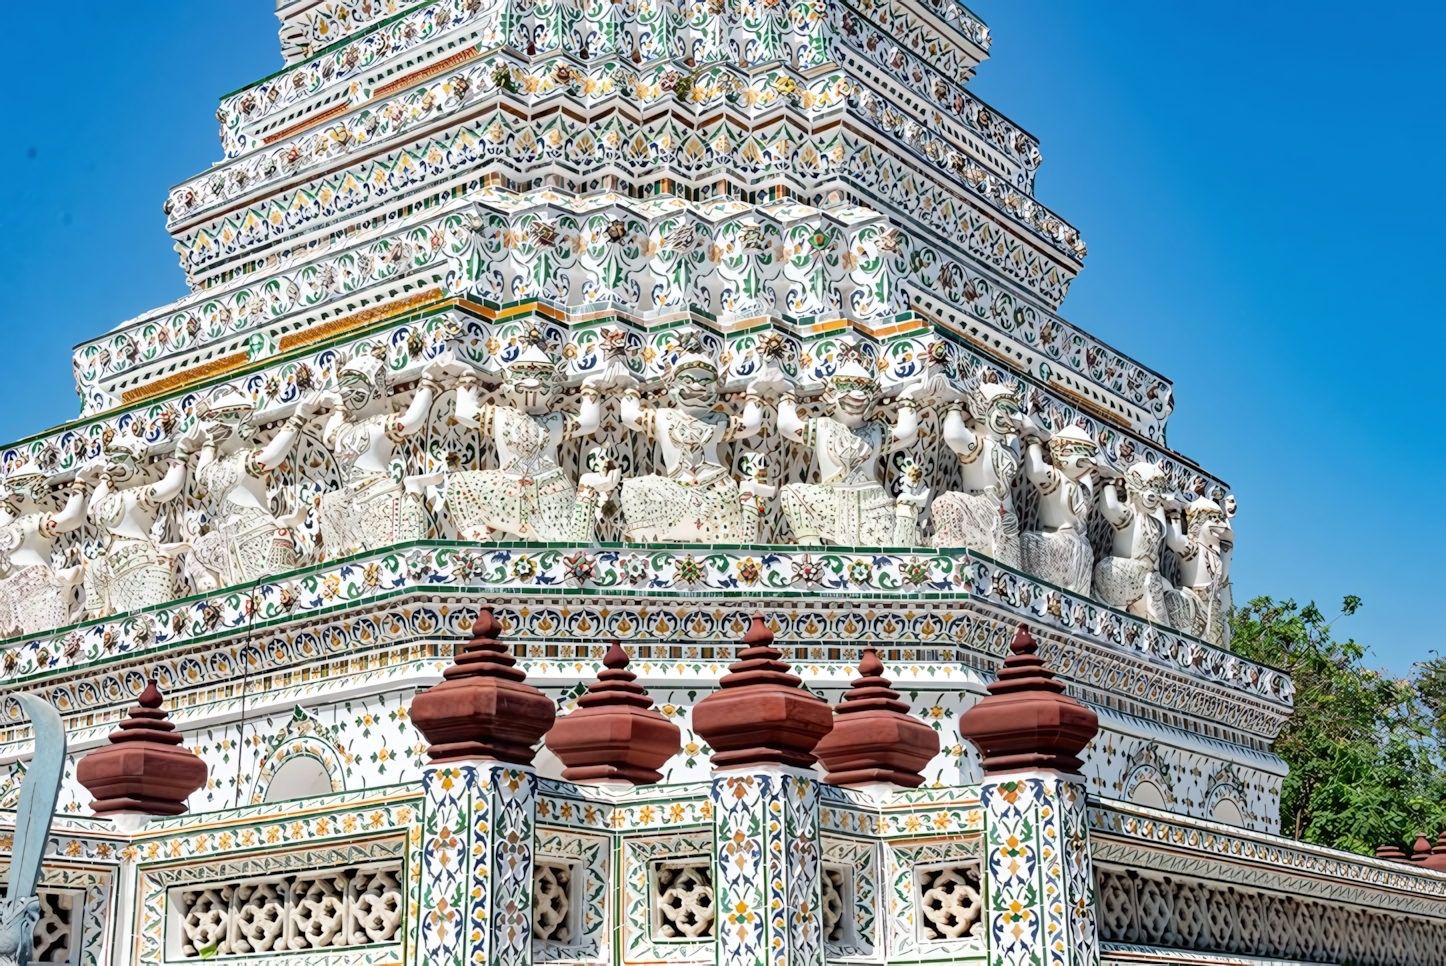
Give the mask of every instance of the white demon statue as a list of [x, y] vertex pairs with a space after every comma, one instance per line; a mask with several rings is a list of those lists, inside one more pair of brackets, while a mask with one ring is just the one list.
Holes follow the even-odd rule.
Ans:
[[1209, 496], [1222, 508], [1225, 518], [1225, 527], [1220, 539], [1220, 546], [1222, 577], [1219, 597], [1224, 613], [1228, 616], [1233, 609], [1233, 589], [1230, 576], [1234, 542], [1233, 519], [1237, 512], [1237, 502], [1234, 494], [1227, 494], [1222, 487], [1217, 486], [1212, 488]]
[[273, 514], [268, 486], [269, 475], [285, 460], [314, 410], [315, 398], [303, 400], [297, 411], [265, 446], [256, 439], [254, 424], [255, 411], [251, 399], [235, 389], [222, 389], [207, 403], [201, 417], [205, 438], [193, 476], [204, 487], [218, 513], [210, 531], [192, 540], [192, 558], [207, 570], [218, 587], [247, 582], [295, 568], [300, 563], [293, 531], [304, 519], [310, 507], [304, 504], [282, 518]]
[[1186, 526], [1182, 529], [1180, 511], [1173, 509], [1169, 512], [1167, 542], [1179, 559], [1181, 587], [1166, 593], [1166, 601], [1170, 624], [1179, 630], [1221, 647], [1228, 646], [1222, 593], [1228, 585], [1225, 550], [1226, 541], [1234, 541], [1228, 517], [1220, 505], [1208, 498], [1200, 497], [1187, 504], [1183, 512]]
[[[1093, 487], [1098, 445], [1083, 429], [1071, 424], [1051, 436], [1030, 419], [1022, 432], [1028, 441], [1024, 455], [1024, 474], [1038, 493], [1037, 515], [1039, 530], [1023, 532], [1021, 539], [1022, 563], [1025, 570], [1068, 591], [1088, 595], [1092, 590], [1093, 550], [1086, 530], [1093, 501]], [[1047, 463], [1044, 454], [1046, 444], [1051, 458]], [[1048, 434], [1047, 444], [1040, 440]]]
[[77, 615], [74, 588], [83, 580], [84, 564], [61, 568], [55, 566], [53, 555], [55, 540], [60, 534], [78, 529], [84, 523], [87, 487], [82, 480], [72, 481], [64, 507], [58, 511], [46, 510], [42, 504], [46, 487], [46, 475], [33, 463], [24, 464], [5, 476], [0, 515], [0, 556], [4, 562], [4, 577], [0, 581], [0, 635], [34, 634], [70, 623]]
[[1000, 383], [994, 370], [985, 371], [976, 389], [967, 397], [968, 421], [963, 410], [967, 402], [952, 402], [946, 412], [942, 433], [944, 441], [960, 460], [964, 490], [946, 492], [935, 498], [931, 511], [935, 529], [933, 545], [938, 548], [968, 548], [988, 555], [1000, 563], [1016, 569], [1021, 569], [1020, 530], [1011, 490], [1022, 468], [1019, 441], [1020, 406], [1016, 387]]
[[564, 440], [593, 435], [599, 427], [602, 407], [599, 386], [607, 379], [607, 372], [591, 376], [582, 383], [578, 416], [555, 410], [562, 391], [562, 375], [541, 334], [534, 330], [521, 341], [521, 351], [502, 366], [502, 404], [479, 404], [479, 386], [475, 371], [464, 372], [457, 387], [456, 420], [493, 439], [497, 452], [498, 468], [448, 473], [444, 500], [461, 539], [485, 541], [506, 539], [591, 542], [602, 505], [618, 483], [618, 469], [584, 473], [575, 486], [559, 464], [559, 447]]
[[899, 393], [897, 422], [892, 426], [874, 413], [881, 389], [868, 359], [854, 343], [841, 343], [836, 364], [823, 392], [824, 415], [807, 419], [800, 417], [793, 393], [785, 392], [779, 404], [778, 429], [782, 436], [811, 450], [818, 468], [818, 483], [788, 483], [781, 488], [780, 502], [798, 545], [911, 546], [917, 543], [917, 518], [929, 495], [916, 469], [907, 475], [904, 490], [896, 501], [880, 483], [879, 458], [911, 447], [918, 434], [917, 398], [930, 385], [921, 380]]
[[1112, 477], [1104, 484], [1100, 510], [1113, 529], [1112, 554], [1098, 561], [1094, 568], [1094, 592], [1101, 601], [1163, 625], [1169, 624], [1165, 595], [1172, 589], [1159, 571], [1161, 555], [1166, 539], [1167, 476], [1156, 464], [1141, 461], [1131, 464], [1123, 475], [1124, 500], [1120, 499], [1120, 480]]
[[118, 436], [105, 446], [100, 460], [86, 469], [99, 480], [90, 500], [89, 517], [101, 532], [102, 553], [87, 564], [87, 612], [92, 616], [128, 612], [168, 601], [176, 596], [175, 575], [178, 555], [189, 548], [185, 543], [162, 543], [154, 533], [160, 509], [183, 494], [187, 477], [187, 458], [198, 448], [202, 433], [197, 423], [178, 441], [162, 478], [154, 484], [135, 483], [148, 448], [144, 441], [133, 435]]
[[721, 379], [718, 364], [694, 328], [679, 330], [674, 347], [678, 353], [665, 379], [668, 406], [645, 405], [634, 380], [622, 370], [613, 382], [624, 386], [619, 416], [623, 425], [653, 440], [662, 459], [662, 472], [622, 480], [621, 501], [626, 537], [630, 542], [740, 543], [750, 538], [753, 522], [743, 514], [743, 500], [753, 501], [751, 489], [758, 481], [747, 480], [743, 489], [717, 455], [720, 442], [750, 438], [759, 432], [764, 421], [760, 394], [776, 386], [779, 374], [771, 370], [749, 384], [742, 414], [736, 417], [720, 410]]
[[446, 353], [427, 363], [411, 403], [403, 414], [395, 412], [390, 397], [385, 347], [380, 346], [368, 353], [362, 353], [340, 362], [336, 391], [318, 393], [307, 408], [312, 412], [330, 411], [322, 431], [322, 440], [334, 456], [341, 473], [341, 488], [322, 496], [320, 513], [323, 550], [329, 559], [427, 537], [430, 526], [423, 499], [421, 478], [397, 480], [390, 467], [396, 450], [403, 440], [425, 429], [442, 378], [460, 368]]

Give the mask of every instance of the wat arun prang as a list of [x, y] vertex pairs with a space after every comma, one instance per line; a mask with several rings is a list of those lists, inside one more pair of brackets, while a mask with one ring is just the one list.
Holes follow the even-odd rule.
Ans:
[[[1440, 962], [1446, 955], [1446, 856], [1373, 860], [1277, 838], [1283, 763], [1270, 749], [1293, 706], [1290, 678], [1228, 652], [1235, 500], [1225, 483], [1168, 446], [1171, 383], [1056, 314], [1087, 251], [1078, 231], [1034, 198], [1038, 142], [967, 89], [991, 46], [987, 26], [952, 0], [552, 4], [468, 0], [278, 0], [284, 69], [221, 100], [222, 162], [170, 191], [163, 207], [191, 292], [74, 350], [81, 419], [5, 448], [0, 626], [6, 687], [42, 695], [64, 716], [71, 751], [41, 878], [36, 961], [135, 965], [203, 959], [316, 964], [986, 962]], [[4, 805], [12, 807], [32, 744], [25, 717], [11, 711]]]

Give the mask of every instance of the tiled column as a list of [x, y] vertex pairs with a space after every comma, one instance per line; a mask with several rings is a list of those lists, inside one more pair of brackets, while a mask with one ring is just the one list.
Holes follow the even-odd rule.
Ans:
[[761, 614], [756, 614], [743, 640], [744, 646], [717, 690], [698, 703], [693, 712], [694, 730], [712, 746], [710, 799], [713, 807], [717, 848], [714, 888], [718, 966], [823, 966], [821, 851], [819, 837], [819, 790], [813, 749], [832, 728], [833, 710], [818, 697], [806, 691], [772, 643], [772, 634]]
[[1099, 730], [1095, 713], [1065, 693], [1065, 687], [1039, 657], [1037, 643], [1027, 626], [1021, 623], [989, 694], [960, 717], [960, 730], [980, 751], [984, 775], [980, 795], [985, 815], [986, 853], [983, 873], [989, 966], [1096, 966], [1100, 961], [1093, 896], [1093, 878], [1081, 753]]
[[1079, 779], [1041, 770], [988, 776], [980, 788], [985, 815], [986, 850], [984, 868], [986, 938], [989, 966], [1097, 966], [1100, 960], [1095, 915], [1092, 865], [1087, 827], [1085, 788]]
[[533, 878], [537, 777], [530, 767], [487, 760], [449, 762], [428, 767], [423, 774], [424, 796], [417, 938], [413, 958], [414, 966], [528, 966], [531, 961], [531, 897]]
[[819, 785], [813, 772], [791, 767], [758, 765], [744, 769], [715, 771], [710, 785], [717, 844], [715, 899], [719, 966], [823, 966], [821, 855], [819, 839]]
[[415, 696], [410, 709], [412, 723], [428, 738], [430, 763], [423, 771], [424, 801], [419, 843], [414, 843], [413, 854], [421, 853], [412, 961], [417, 966], [528, 966], [531, 956], [531, 904], [537, 777], [531, 765], [536, 744], [554, 723], [555, 709], [551, 700], [528, 684], [500, 636], [502, 628], [490, 605], [482, 604], [469, 641], [445, 671], [443, 682]]

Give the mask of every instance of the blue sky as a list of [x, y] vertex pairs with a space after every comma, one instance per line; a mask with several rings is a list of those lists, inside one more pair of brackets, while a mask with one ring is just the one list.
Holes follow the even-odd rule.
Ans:
[[[1038, 197], [1082, 230], [1091, 255], [1064, 308], [1065, 316], [1175, 381], [1177, 402], [1168, 442], [1231, 482], [1240, 501], [1235, 562], [1237, 600], [1260, 593], [1316, 600], [1331, 613], [1345, 594], [1360, 594], [1366, 605], [1338, 628], [1372, 647], [1374, 661], [1400, 674], [1440, 643], [1445, 516], [1424, 506], [1446, 480], [1441, 430], [1443, 341], [1438, 239], [1445, 230], [1442, 115], [1446, 92], [1436, 47], [1446, 27], [1446, 7], [1436, 4], [1082, 2], [1078, 0], [979, 0], [973, 7], [992, 27], [996, 45], [972, 88], [1043, 142]], [[11, 44], [1, 64], [0, 179], [9, 186], [0, 209], [0, 318], [9, 378], [0, 381], [0, 439], [18, 439], [77, 413], [68, 360], [71, 345], [184, 292], [160, 208], [168, 187], [220, 158], [214, 114], [218, 96], [279, 67], [276, 25], [268, 0], [149, 0], [141, 5], [83, 0], [68, 7], [62, 24], [46, 5], [18, 5], [6, 15]]]

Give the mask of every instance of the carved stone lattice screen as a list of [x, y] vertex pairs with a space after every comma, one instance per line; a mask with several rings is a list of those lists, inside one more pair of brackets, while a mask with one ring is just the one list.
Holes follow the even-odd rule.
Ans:
[[[33, 934], [33, 942], [30, 963], [65, 964], [69, 966], [79, 966], [80, 958], [79, 928], [84, 906], [84, 897], [81, 893], [40, 889], [38, 893], [40, 913]], [[0, 884], [0, 897], [6, 896], [8, 889], [5, 884]]]
[[920, 942], [952, 940], [974, 935], [982, 917], [982, 889], [979, 864], [974, 862], [915, 867], [915, 876], [918, 892], [919, 915], [918, 920]]
[[355, 868], [226, 883], [183, 886], [171, 890], [172, 920], [172, 958], [191, 959], [369, 945], [399, 940], [403, 902], [400, 865]]
[[40, 915], [34, 930], [34, 940], [30, 961], [34, 963], [66, 964], [74, 966], [79, 963], [77, 935], [80, 913], [83, 908], [83, 897], [76, 893], [39, 891]]
[[715, 900], [710, 858], [705, 857], [662, 860], [652, 863], [651, 875], [653, 886], [653, 921], [655, 938], [662, 940], [694, 940], [714, 936]]
[[824, 866], [821, 880], [823, 933], [826, 942], [833, 945], [842, 945], [850, 940], [849, 919], [844, 912], [850, 905], [851, 881], [850, 870], [840, 866]]
[[539, 859], [535, 865], [532, 919], [532, 933], [535, 941], [563, 944], [575, 942], [577, 931], [573, 925], [571, 893], [573, 878], [573, 868], [570, 864]]
[[1108, 942], [1325, 963], [1357, 963], [1384, 966], [1439, 966], [1446, 963], [1446, 922], [1400, 917], [1356, 906], [1322, 902], [1219, 885], [1119, 870], [1099, 869], [1097, 910], [1101, 940]]

